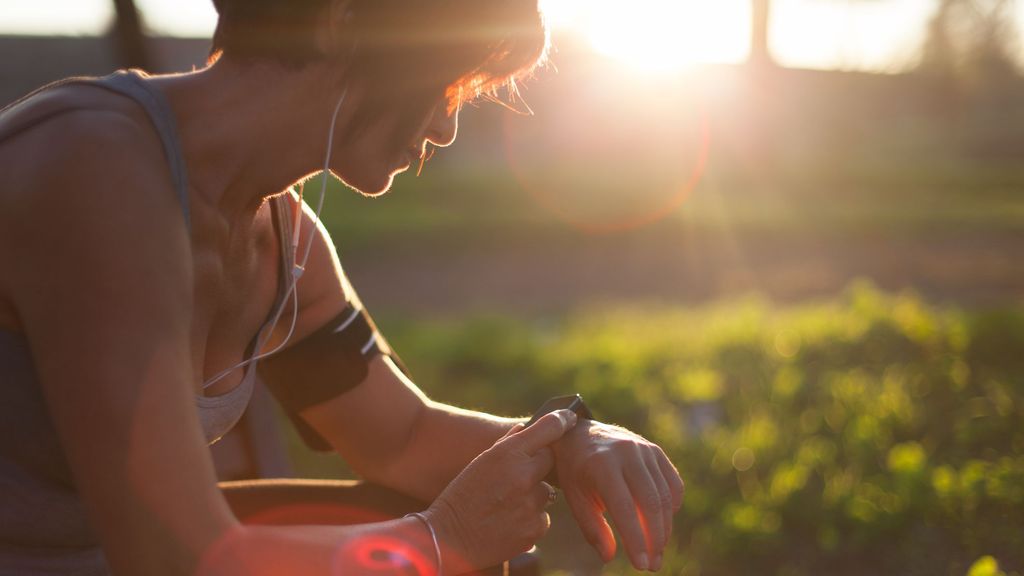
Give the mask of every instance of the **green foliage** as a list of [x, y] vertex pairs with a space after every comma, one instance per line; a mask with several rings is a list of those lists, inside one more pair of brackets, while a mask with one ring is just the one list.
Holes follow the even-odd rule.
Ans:
[[[589, 310], [544, 326], [495, 317], [462, 323], [395, 324], [389, 335], [433, 398], [502, 414], [527, 414], [550, 395], [580, 391], [601, 419], [638, 431], [664, 447], [687, 481], [687, 498], [676, 525], [677, 549], [666, 559], [673, 574], [1001, 574], [994, 557], [1015, 570], [1024, 565], [1024, 309], [975, 314], [931, 307], [913, 295], [888, 296], [859, 283], [833, 302], [779, 310], [756, 299], [692, 309], [633, 307]], [[619, 564], [607, 573], [629, 572]]]
[[966, 576], [1007, 576], [1006, 573], [1000, 570], [999, 563], [991, 556], [985, 556], [976, 561], [971, 567]]

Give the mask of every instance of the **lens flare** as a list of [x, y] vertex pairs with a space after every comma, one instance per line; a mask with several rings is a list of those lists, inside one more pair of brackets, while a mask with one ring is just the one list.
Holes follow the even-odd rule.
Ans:
[[437, 572], [433, 559], [429, 559], [420, 552], [402, 540], [380, 536], [358, 539], [341, 548], [336, 556], [334, 574], [340, 576], [351, 574], [371, 574], [413, 576], [432, 576]]
[[521, 187], [546, 211], [583, 232], [600, 234], [628, 231], [653, 224], [680, 208], [704, 175], [710, 152], [711, 127], [701, 91], [688, 80], [657, 78], [621, 70], [613, 71], [598, 62], [589, 70], [581, 68], [565, 69], [551, 81], [560, 83], [559, 88], [548, 91], [573, 105], [561, 106], [555, 101], [530, 100], [538, 116], [531, 118], [505, 116], [504, 141], [508, 163]]

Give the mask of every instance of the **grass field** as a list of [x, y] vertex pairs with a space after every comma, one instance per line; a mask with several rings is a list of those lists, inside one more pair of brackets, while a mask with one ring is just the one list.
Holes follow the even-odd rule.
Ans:
[[[652, 301], [688, 305], [754, 293], [785, 303], [832, 297], [857, 278], [868, 278], [887, 291], [915, 290], [932, 301], [967, 306], [987, 306], [1018, 302], [1024, 294], [1024, 267], [1017, 265], [1024, 246], [1024, 173], [1014, 168], [902, 172], [868, 167], [845, 177], [778, 175], [754, 185], [744, 181], [728, 167], [714, 164], [686, 203], [659, 222], [637, 230], [597, 235], [580, 231], [542, 208], [504, 167], [475, 174], [460, 170], [454, 163], [429, 165], [424, 177], [404, 176], [384, 199], [367, 199], [333, 188], [324, 217], [338, 245], [344, 266], [372, 310], [422, 317], [493, 311], [533, 317], [557, 314], [590, 302]], [[632, 200], [627, 192], [605, 203], [625, 206]]]

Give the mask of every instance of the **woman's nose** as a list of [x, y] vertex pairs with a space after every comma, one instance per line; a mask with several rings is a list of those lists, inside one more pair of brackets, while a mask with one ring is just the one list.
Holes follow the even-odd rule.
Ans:
[[436, 146], [441, 147], [446, 147], [452, 144], [456, 139], [458, 128], [458, 118], [459, 110], [457, 109], [449, 113], [446, 106], [442, 105], [436, 109], [433, 116], [426, 136], [427, 140]]

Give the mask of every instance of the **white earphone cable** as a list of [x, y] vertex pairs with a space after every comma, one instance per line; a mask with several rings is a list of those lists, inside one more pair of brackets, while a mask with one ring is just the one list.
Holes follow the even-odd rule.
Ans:
[[[330, 176], [329, 166], [333, 149], [335, 128], [340, 109], [346, 98], [348, 91], [344, 91], [337, 102], [331, 118], [324, 163], [321, 176], [321, 189], [312, 229], [307, 240], [301, 263], [298, 262], [298, 253], [302, 210], [303, 186], [300, 182], [298, 192], [299, 200], [295, 213], [291, 243], [293, 268], [290, 273], [291, 279], [282, 302], [291, 297], [293, 301], [291, 323], [287, 335], [274, 349], [254, 356], [232, 367], [225, 369], [203, 384], [203, 390], [207, 389], [235, 371], [277, 353], [285, 347], [293, 335], [297, 324], [298, 308], [298, 292], [297, 283], [303, 274], [311, 251], [312, 244], [316, 236], [316, 230], [319, 224], [326, 194], [327, 182]], [[272, 334], [284, 310], [284, 306], [279, 306], [265, 334]], [[256, 350], [260, 349], [265, 342], [257, 341]]]

